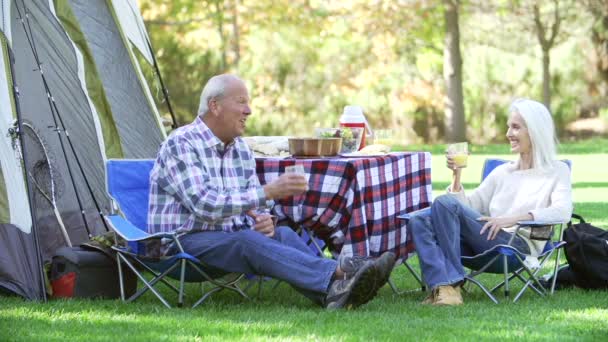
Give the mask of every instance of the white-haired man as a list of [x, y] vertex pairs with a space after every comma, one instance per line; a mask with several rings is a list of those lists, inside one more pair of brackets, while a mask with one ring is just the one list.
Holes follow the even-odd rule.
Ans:
[[300, 194], [308, 189], [306, 178], [302, 175], [287, 173], [261, 187], [255, 171], [255, 161], [250, 150], [240, 137], [244, 133], [247, 119], [251, 114], [248, 91], [244, 83], [237, 76], [225, 74], [212, 77], [202, 91], [198, 115], [193, 122], [174, 131], [162, 146], [151, 174], [150, 204], [148, 218], [148, 228], [151, 233], [173, 231], [181, 233], [180, 241], [185, 251], [195, 256], [218, 272], [233, 272], [266, 275], [285, 281], [312, 300], [329, 308], [356, 307], [369, 301], [386, 282], [394, 264], [394, 254], [386, 253], [376, 260], [361, 258], [345, 258], [339, 262], [315, 256], [297, 234], [287, 227], [275, 227], [269, 214], [258, 214], [258, 209], [273, 206], [273, 200]]

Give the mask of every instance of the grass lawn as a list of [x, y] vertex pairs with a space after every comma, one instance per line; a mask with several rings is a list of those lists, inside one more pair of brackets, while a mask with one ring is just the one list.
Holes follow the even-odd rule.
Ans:
[[[396, 296], [387, 285], [375, 300], [355, 311], [328, 312], [315, 306], [283, 283], [275, 291], [270, 284], [264, 286], [260, 300], [246, 302], [229, 293], [220, 293], [212, 297], [211, 301], [195, 309], [166, 309], [149, 295], [135, 304], [123, 304], [116, 300], [88, 300], [52, 301], [46, 304], [25, 301], [12, 297], [0, 297], [0, 341], [47, 340], [75, 341], [138, 340], [144, 341], [253, 340], [453, 340], [465, 341], [486, 340], [605, 340], [608, 336], [608, 293], [598, 291], [564, 290], [549, 298], [541, 298], [529, 292], [516, 304], [508, 303], [492, 304], [477, 288], [464, 296], [465, 306], [446, 308], [427, 307], [419, 304], [425, 295], [420, 292], [410, 292]], [[563, 157], [573, 161], [573, 179], [575, 211], [594, 224], [608, 229], [608, 140], [595, 140], [591, 142], [563, 145]], [[467, 189], [478, 185], [483, 160], [490, 155], [511, 158], [505, 145], [484, 147], [475, 147], [462, 179]], [[411, 149], [429, 150], [433, 152], [433, 183], [434, 195], [442, 194], [450, 179], [449, 171], [444, 167], [443, 146], [418, 146]], [[415, 282], [403, 266], [394, 271], [392, 278], [400, 288], [411, 289], [416, 287]], [[192, 286], [188, 288], [192, 303], [197, 289]], [[485, 280], [493, 280], [495, 276], [487, 276]]]

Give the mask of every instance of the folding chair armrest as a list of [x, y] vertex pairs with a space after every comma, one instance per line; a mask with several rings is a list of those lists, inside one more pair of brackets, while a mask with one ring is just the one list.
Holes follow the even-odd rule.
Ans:
[[566, 222], [556, 221], [539, 221], [527, 220], [525, 221], [518, 221], [517, 223], [520, 227], [539, 228], [537, 227], [551, 226], [564, 224]]
[[118, 215], [111, 215], [104, 217], [109, 224], [112, 229], [123, 239], [128, 242], [142, 242], [150, 240], [167, 238], [165, 239], [177, 240], [177, 236], [175, 232], [163, 232], [152, 234], [147, 233], [134, 225], [129, 221], [122, 217]]
[[[543, 221], [525, 220], [523, 221], [518, 221], [517, 228], [513, 236], [509, 242], [509, 245], [512, 241], [514, 236], [518, 233], [521, 228], [529, 228], [531, 233], [530, 238], [534, 240], [551, 240], [554, 230], [553, 230], [555, 226], [559, 226], [559, 239], [562, 240], [562, 227], [565, 222], [557, 221]], [[541, 230], [541, 235], [533, 236], [535, 234], [539, 232], [533, 232], [536, 230], [542, 229], [549, 226], [553, 228], [547, 232], [549, 234], [544, 236]]]
[[427, 207], [422, 209], [416, 210], [409, 213], [403, 214], [397, 216], [398, 219], [402, 219], [408, 221], [413, 217], [418, 216], [423, 217], [427, 217], [431, 215], [431, 207]]

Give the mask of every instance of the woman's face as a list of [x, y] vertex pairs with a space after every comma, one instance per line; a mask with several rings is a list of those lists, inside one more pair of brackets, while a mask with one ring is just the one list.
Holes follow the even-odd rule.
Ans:
[[509, 117], [507, 122], [508, 128], [506, 135], [510, 143], [511, 151], [513, 153], [519, 153], [519, 154], [531, 152], [531, 142], [527, 127], [521, 115], [517, 112], [512, 112]]

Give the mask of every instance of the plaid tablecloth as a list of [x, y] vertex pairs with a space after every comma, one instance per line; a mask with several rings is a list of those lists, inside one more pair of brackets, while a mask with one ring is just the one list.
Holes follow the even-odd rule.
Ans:
[[[432, 199], [431, 172], [431, 154], [427, 152], [416, 152], [412, 153], [395, 153], [379, 157], [356, 158], [298, 159], [289, 158], [285, 159], [261, 158], [256, 160], [258, 175], [261, 183], [265, 184], [275, 179], [284, 172], [287, 165], [302, 164], [309, 180], [309, 191], [301, 195], [277, 201], [274, 209], [279, 218], [287, 218], [314, 231], [318, 237], [325, 239], [333, 250], [345, 256], [355, 255], [370, 256], [377, 256], [385, 251], [391, 251], [404, 260], [412, 252], [414, 247], [403, 220], [398, 220], [396, 216], [429, 206]], [[330, 240], [330, 236], [338, 237]]]

